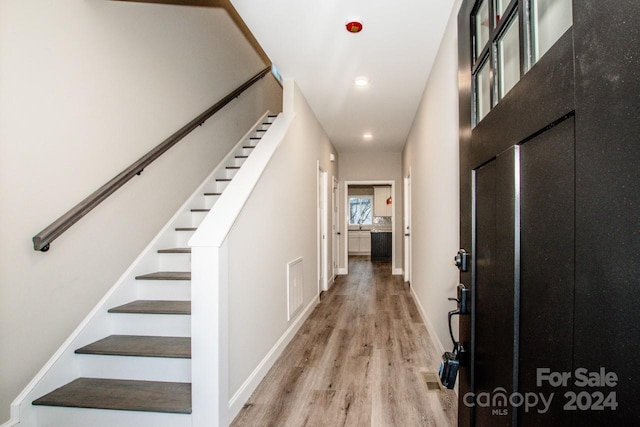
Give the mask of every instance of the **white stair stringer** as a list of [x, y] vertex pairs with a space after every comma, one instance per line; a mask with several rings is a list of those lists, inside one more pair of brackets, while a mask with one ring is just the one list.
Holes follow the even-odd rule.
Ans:
[[254, 138], [263, 135], [275, 118], [266, 112], [242, 138], [155, 237], [11, 405], [11, 420], [2, 426], [38, 427], [43, 426], [73, 426], [172, 427], [191, 426], [191, 414], [183, 414], [31, 405], [33, 401], [79, 377], [191, 383], [191, 360], [182, 358], [76, 354], [75, 350], [111, 335], [137, 335], [179, 337], [191, 337], [190, 314], [159, 314], [109, 313], [109, 309], [139, 300], [164, 301], [169, 300], [190, 301], [190, 280], [135, 280], [139, 276], [157, 272], [190, 272], [190, 256], [187, 243], [206, 214], [235, 175], [259, 140]]

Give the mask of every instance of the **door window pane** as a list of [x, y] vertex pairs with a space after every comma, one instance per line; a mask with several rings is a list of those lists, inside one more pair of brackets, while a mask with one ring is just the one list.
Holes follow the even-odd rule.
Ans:
[[487, 60], [482, 66], [475, 76], [476, 107], [476, 123], [480, 122], [484, 118], [491, 108], [490, 87], [490, 72], [489, 61]]
[[474, 18], [475, 34], [475, 51], [476, 59], [487, 43], [489, 39], [489, 9], [487, 0], [482, 0]]
[[498, 48], [498, 60], [499, 96], [500, 100], [520, 79], [520, 60], [519, 31], [518, 18], [517, 14], [508, 25], [508, 27], [499, 40], [497, 44]]
[[504, 14], [510, 2], [509, 0], [494, 0], [495, 21], [494, 21], [496, 26], [504, 16]]
[[549, 49], [572, 25], [572, 0], [532, 0], [531, 4], [531, 8], [533, 39], [534, 63], [545, 54]]
[[373, 207], [372, 196], [360, 196], [356, 197], [349, 197], [349, 224], [352, 225], [372, 224], [372, 209]]

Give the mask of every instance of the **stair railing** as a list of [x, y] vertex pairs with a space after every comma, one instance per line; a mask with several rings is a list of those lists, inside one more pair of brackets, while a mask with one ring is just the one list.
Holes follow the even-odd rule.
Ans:
[[181, 128], [90, 195], [33, 237], [34, 250], [44, 252], [49, 251], [51, 243], [73, 225], [117, 190], [134, 177], [141, 174], [144, 169], [199, 126], [203, 125], [209, 118], [219, 111], [270, 72], [271, 66], [264, 69], [195, 118]]

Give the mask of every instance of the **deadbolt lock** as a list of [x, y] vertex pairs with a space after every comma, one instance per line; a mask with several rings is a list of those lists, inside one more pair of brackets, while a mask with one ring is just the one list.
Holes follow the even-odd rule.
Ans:
[[468, 270], [468, 264], [469, 256], [470, 254], [463, 249], [460, 249], [454, 258], [454, 262], [456, 267], [462, 272], [467, 272]]

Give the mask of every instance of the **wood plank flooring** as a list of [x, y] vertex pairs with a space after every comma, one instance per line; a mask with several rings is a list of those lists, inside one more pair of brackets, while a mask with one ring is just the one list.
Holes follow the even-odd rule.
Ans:
[[371, 263], [368, 257], [349, 257], [349, 276], [339, 276], [331, 289], [324, 294], [321, 301], [233, 422], [233, 427], [256, 426], [396, 426], [400, 427], [425, 426], [444, 427], [457, 425], [457, 396], [450, 390], [428, 390], [424, 376], [425, 372], [436, 372], [441, 358], [433, 346], [409, 290], [400, 276], [392, 276], [389, 263]]

